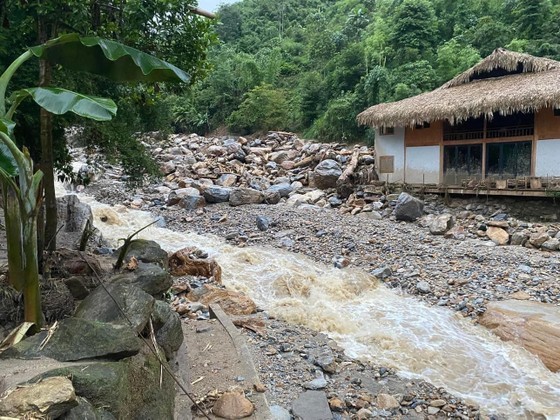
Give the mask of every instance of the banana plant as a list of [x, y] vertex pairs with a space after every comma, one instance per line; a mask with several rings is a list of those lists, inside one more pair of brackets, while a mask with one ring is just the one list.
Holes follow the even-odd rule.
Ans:
[[13, 117], [22, 101], [30, 99], [49, 112], [60, 115], [68, 112], [99, 121], [108, 121], [116, 115], [117, 107], [112, 99], [89, 96], [56, 87], [32, 87], [15, 90], [8, 99], [6, 93], [11, 78], [22, 64], [33, 58], [43, 59], [73, 70], [84, 71], [105, 76], [117, 81], [148, 82], [158, 81], [171, 82], [189, 82], [188, 74], [174, 66], [155, 57], [119, 43], [97, 37], [82, 37], [77, 34], [67, 34], [30, 48], [13, 61], [0, 77], [0, 185], [2, 189], [3, 207], [7, 240], [9, 282], [16, 290], [24, 293], [24, 321], [34, 323], [37, 330], [43, 325], [43, 317], [41, 309], [40, 288], [37, 252], [37, 224], [38, 214], [43, 200], [41, 184], [43, 173], [33, 171], [33, 162], [27, 149], [20, 150], [15, 143]]

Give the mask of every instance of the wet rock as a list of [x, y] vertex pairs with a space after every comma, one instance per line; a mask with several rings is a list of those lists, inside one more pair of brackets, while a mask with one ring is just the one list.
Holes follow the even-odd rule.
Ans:
[[253, 404], [244, 396], [242, 392], [227, 392], [218, 398], [213, 407], [212, 411], [216, 416], [227, 419], [239, 419], [251, 416], [255, 409]]
[[65, 377], [53, 377], [28, 386], [17, 388], [0, 400], [0, 416], [16, 416], [19, 418], [58, 418], [78, 404], [75, 391], [71, 380]]
[[249, 188], [236, 188], [231, 191], [229, 198], [229, 204], [232, 206], [237, 206], [251, 204], [259, 204], [263, 202], [265, 196], [262, 192]]
[[394, 213], [397, 220], [408, 221], [414, 221], [420, 217], [421, 217], [423, 213], [424, 203], [420, 200], [408, 194], [403, 192], [399, 196], [396, 204]]
[[450, 229], [453, 227], [453, 218], [451, 214], [441, 214], [432, 221], [429, 226], [430, 233], [437, 235], [442, 235], [446, 233]]
[[78, 307], [75, 313], [75, 317], [104, 322], [112, 323], [129, 327], [129, 322], [123, 316], [113, 300], [108, 296], [107, 290], [124, 311], [127, 317], [132, 323], [134, 330], [139, 333], [143, 330], [147, 323], [153, 310], [155, 299], [144, 291], [133, 285], [118, 283], [114, 283], [103, 286], [99, 286], [86, 297]]
[[44, 356], [60, 361], [74, 361], [86, 359], [103, 358], [119, 359], [137, 354], [140, 349], [140, 341], [129, 327], [121, 325], [117, 325], [77, 318], [67, 318], [58, 322], [57, 327], [50, 339], [41, 347], [42, 342], [45, 338], [45, 334], [38, 334], [20, 342], [2, 353], [2, 357], [13, 357], [26, 359]]
[[201, 255], [201, 251], [194, 247], [187, 247], [176, 252], [169, 257], [169, 265], [170, 271], [173, 276], [183, 276], [185, 275], [200, 276], [208, 278], [213, 278], [217, 283], [221, 284], [221, 268], [217, 262], [212, 258], [208, 258], [204, 255]]
[[301, 420], [332, 420], [333, 417], [325, 393], [320, 391], [306, 391], [299, 396], [293, 403], [292, 408], [292, 412], [295, 418]]
[[[198, 298], [193, 300], [197, 300], [201, 303], [207, 306], [211, 304], [219, 304], [225, 313], [232, 315], [247, 315], [256, 313], [257, 308], [255, 303], [248, 297], [241, 293], [232, 290], [228, 290], [206, 285], [204, 294]], [[194, 298], [194, 294], [189, 294], [189, 298]]]
[[560, 354], [558, 350], [560, 346], [560, 308], [554, 305], [530, 301], [509, 300], [503, 301], [490, 302], [485, 313], [479, 320], [480, 324], [488, 328], [505, 341], [512, 341], [522, 346], [532, 353], [538, 356], [549, 369], [554, 372], [560, 371]]
[[205, 199], [207, 203], [217, 203], [228, 202], [230, 197], [231, 189], [223, 187], [216, 186], [212, 186], [205, 189], [202, 194]]
[[508, 232], [503, 229], [499, 227], [491, 226], [490, 225], [486, 231], [486, 234], [490, 240], [496, 244], [497, 245], [506, 245], [509, 241], [509, 236]]
[[[167, 267], [168, 254], [160, 246], [157, 242], [151, 240], [139, 239], [135, 239], [130, 245], [124, 258], [129, 258], [133, 256], [139, 261], [147, 263], [154, 263], [163, 267]], [[114, 256], [118, 256], [123, 248], [121, 247], [114, 252]]]
[[376, 402], [378, 408], [386, 410], [391, 410], [400, 407], [400, 403], [396, 400], [396, 398], [391, 395], [383, 393], [381, 393], [377, 395]]
[[336, 188], [336, 182], [341, 175], [342, 174], [342, 170], [339, 165], [335, 160], [330, 159], [326, 159], [319, 163], [315, 169], [313, 173], [313, 182], [317, 188], [321, 189]]
[[270, 225], [270, 220], [268, 217], [264, 216], [257, 216], [256, 221], [257, 228], [261, 231], [265, 231], [269, 229]]

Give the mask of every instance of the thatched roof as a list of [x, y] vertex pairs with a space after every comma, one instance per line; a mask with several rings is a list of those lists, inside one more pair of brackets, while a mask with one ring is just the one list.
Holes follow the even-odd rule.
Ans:
[[[452, 123], [463, 121], [470, 117], [477, 117], [485, 115], [491, 119], [495, 113], [507, 115], [517, 112], [534, 111], [545, 107], [560, 106], [560, 62], [544, 58], [535, 57], [498, 48], [489, 56], [474, 66], [435, 90], [396, 102], [379, 104], [371, 107], [359, 114], [357, 119], [360, 124], [374, 126], [413, 126], [420, 123], [446, 119]], [[499, 77], [481, 78], [484, 74]], [[515, 74], [498, 75], [508, 72], [518, 72]]]

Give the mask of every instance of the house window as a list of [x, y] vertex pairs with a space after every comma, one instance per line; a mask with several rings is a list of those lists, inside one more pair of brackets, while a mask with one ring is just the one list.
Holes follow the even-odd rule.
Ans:
[[560, 108], [556, 108], [556, 106], [553, 111], [554, 112], [554, 116], [560, 116]]
[[525, 142], [515, 142], [493, 143], [487, 144], [487, 152], [486, 173], [487, 177], [495, 177], [505, 179], [525, 176], [529, 176], [531, 171], [531, 163], [532, 141]]
[[426, 122], [422, 122], [424, 123], [417, 123], [415, 126], [416, 129], [428, 128], [430, 127], [430, 123]]
[[380, 130], [380, 135], [394, 135], [394, 127], [388, 127], [382, 126]]
[[444, 182], [448, 185], [460, 185], [464, 179], [477, 179], [481, 178], [482, 172], [482, 144], [474, 144], [470, 145], [444, 146]]

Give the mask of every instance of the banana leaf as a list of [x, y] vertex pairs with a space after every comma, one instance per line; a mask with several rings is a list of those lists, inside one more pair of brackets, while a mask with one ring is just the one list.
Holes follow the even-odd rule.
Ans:
[[[11, 152], [4, 142], [0, 140], [0, 169], [3, 173], [5, 175], [10, 177], [17, 176], [18, 172], [17, 163]], [[12, 137], [13, 130], [15, 126], [15, 122], [0, 117], [0, 131], [4, 133], [9, 137]]]
[[131, 47], [126, 46], [114, 41], [91, 36], [82, 37], [77, 34], [66, 34], [38, 46], [29, 48], [32, 54], [39, 58], [47, 60], [73, 70], [84, 71], [105, 76], [116, 81], [152, 82], [157, 81], [188, 82], [190, 78], [188, 74], [171, 64]]
[[98, 121], [106, 121], [110, 120], [116, 115], [117, 107], [113, 100], [106, 98], [92, 97], [60, 88], [47, 88], [40, 87], [36, 88], [28, 88], [17, 91], [12, 95], [12, 100], [16, 101], [20, 101], [30, 96], [39, 106], [54, 114], [60, 115], [68, 112], [72, 112], [78, 115]]

